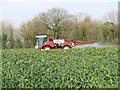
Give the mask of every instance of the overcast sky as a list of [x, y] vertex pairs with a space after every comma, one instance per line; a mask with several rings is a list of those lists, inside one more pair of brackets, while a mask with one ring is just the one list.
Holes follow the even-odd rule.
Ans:
[[55, 7], [57, 8], [58, 7], [66, 9], [69, 13], [73, 14], [77, 13], [82, 12], [86, 13], [90, 15], [92, 19], [102, 19], [104, 15], [111, 11], [117, 11], [118, 9], [118, 0], [2, 0], [2, 1], [0, 0], [0, 20], [8, 21], [9, 22], [13, 24], [13, 26], [18, 27], [19, 27], [19, 25], [23, 22], [28, 22], [26, 21], [30, 20], [36, 16], [40, 13], [42, 12], [46, 12], [49, 9], [51, 9]]

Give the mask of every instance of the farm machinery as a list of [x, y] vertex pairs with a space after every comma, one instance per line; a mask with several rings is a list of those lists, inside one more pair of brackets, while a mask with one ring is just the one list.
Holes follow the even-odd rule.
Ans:
[[35, 36], [36, 40], [36, 44], [35, 48], [40, 49], [48, 50], [53, 49], [68, 49], [74, 47], [76, 45], [86, 44], [90, 43], [94, 43], [97, 41], [75, 41], [73, 38], [69, 39], [54, 39], [54, 36], [50, 36], [49, 40], [47, 36], [48, 35], [41, 35], [39, 36]]

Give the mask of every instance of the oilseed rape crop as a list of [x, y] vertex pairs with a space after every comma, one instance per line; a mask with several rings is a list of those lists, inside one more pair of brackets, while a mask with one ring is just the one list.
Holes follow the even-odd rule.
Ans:
[[103, 47], [101, 48], [97, 47], [92, 47], [80, 48], [65, 50], [59, 49], [61, 50], [54, 50], [46, 51], [38, 49], [28, 48], [30, 49], [6, 49], [2, 51], [2, 87], [5, 88], [107, 88], [112, 87], [117, 88], [118, 86], [118, 48], [115, 46], [111, 47], [109, 46], [107, 47]]

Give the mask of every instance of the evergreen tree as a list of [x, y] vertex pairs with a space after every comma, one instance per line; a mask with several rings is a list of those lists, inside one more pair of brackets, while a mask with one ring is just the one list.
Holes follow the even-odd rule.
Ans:
[[10, 33], [8, 46], [10, 48], [14, 48], [14, 39], [13, 34], [13, 30], [14, 29], [10, 28]]
[[2, 48], [5, 49], [6, 47], [6, 46], [8, 35], [3, 33], [2, 38]]

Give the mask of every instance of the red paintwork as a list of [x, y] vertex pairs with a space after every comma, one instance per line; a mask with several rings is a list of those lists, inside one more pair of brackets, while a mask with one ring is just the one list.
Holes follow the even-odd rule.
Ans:
[[46, 41], [44, 45], [43, 43], [43, 46], [50, 45], [52, 47], [56, 46], [55, 45], [53, 41]]
[[[79, 45], [83, 44], [94, 43], [98, 41], [76, 41], [73, 39], [64, 39], [64, 42], [66, 43], [61, 44], [61, 48], [60, 46], [56, 46], [54, 42], [53, 41], [49, 41], [49, 39], [47, 39], [47, 41], [42, 45], [44, 46], [38, 46], [38, 49], [42, 49], [46, 46], [50, 46], [52, 50], [53, 49], [63, 49], [64, 46], [70, 46], [68, 47], [72, 48], [72, 43], [74, 43], [74, 45]], [[50, 37], [52, 36], [49, 37], [52, 38], [54, 41], [54, 36]]]
[[[65, 39], [66, 42], [72, 44], [73, 43], [76, 45], [86, 44], [90, 43], [94, 43], [98, 41], [76, 41], [73, 39]], [[68, 41], [66, 41], [66, 40], [67, 40]], [[73, 41], [70, 41], [71, 40]]]
[[44, 46], [39, 46], [38, 49], [42, 49], [46, 46], [50, 46], [52, 50], [53, 49], [63, 49], [64, 46], [70, 46], [68, 47], [72, 48], [72, 45], [68, 43], [62, 44], [61, 43], [61, 47], [57, 46], [54, 45], [56, 44], [52, 41], [47, 41], [42, 45]]
[[61, 47], [68, 46], [71, 48], [72, 48], [72, 45], [68, 43], [64, 43], [66, 44], [62, 44]]
[[98, 41], [75, 41], [75, 45], [85, 44], [94, 43]]
[[42, 46], [38, 46], [38, 49], [42, 49]]
[[[74, 39], [65, 39], [64, 38], [65, 42], [68, 42], [66, 43], [73, 45], [71, 44], [75, 42]], [[70, 40], [71, 40], [71, 41], [70, 42]]]
[[44, 48], [46, 46], [50, 46], [52, 48], [56, 47], [55, 46], [55, 45], [53, 41], [47, 41], [43, 44], [42, 48]]

